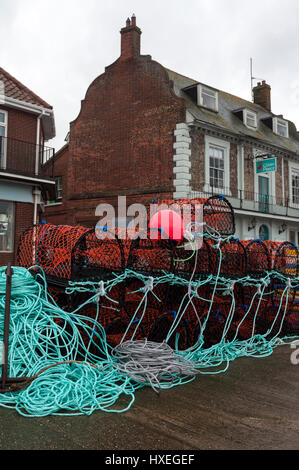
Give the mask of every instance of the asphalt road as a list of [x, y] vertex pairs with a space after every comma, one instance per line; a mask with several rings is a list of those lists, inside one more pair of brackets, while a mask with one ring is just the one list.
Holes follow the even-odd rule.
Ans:
[[66, 417], [24, 418], [14, 410], [0, 408], [0, 450], [174, 450], [239, 450], [250, 450], [299, 449], [299, 366], [292, 365], [290, 361], [291, 348], [286, 345], [276, 350], [271, 357], [260, 359], [247, 358], [236, 360], [225, 374], [198, 377], [195, 381], [186, 385], [162, 392], [159, 396], [150, 389], [142, 389], [137, 392], [135, 402], [128, 412], [120, 414], [96, 412], [90, 416]]

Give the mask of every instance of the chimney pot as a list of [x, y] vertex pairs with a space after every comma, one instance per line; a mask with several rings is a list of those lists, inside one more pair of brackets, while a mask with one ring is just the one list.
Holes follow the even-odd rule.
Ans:
[[140, 44], [141, 30], [136, 25], [136, 18], [134, 14], [130, 21], [129, 17], [126, 22], [126, 27], [121, 29], [121, 59], [125, 59], [124, 60], [140, 56]]

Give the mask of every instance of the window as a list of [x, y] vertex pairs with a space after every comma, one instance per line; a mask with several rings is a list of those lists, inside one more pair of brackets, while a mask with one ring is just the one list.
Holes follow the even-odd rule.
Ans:
[[209, 193], [219, 193], [224, 194], [227, 196], [231, 196], [230, 185], [230, 142], [225, 140], [214, 137], [215, 136], [205, 135], [205, 182], [203, 191]]
[[298, 204], [299, 206], [299, 170], [296, 170], [292, 169], [291, 177], [292, 193], [292, 203], [297, 205]]
[[6, 166], [6, 147], [7, 127], [7, 112], [5, 111], [0, 110], [0, 164], [1, 168], [5, 168]]
[[10, 201], [0, 201], [0, 252], [13, 252], [14, 228], [14, 203]]
[[210, 145], [209, 150], [209, 170], [210, 180], [209, 178], [210, 186], [213, 188], [224, 189], [224, 163], [225, 153], [223, 148], [218, 147]]
[[280, 136], [288, 138], [289, 136], [288, 122], [282, 119], [276, 118], [274, 118], [273, 121], [273, 132]]
[[56, 188], [57, 200], [62, 200], [62, 177], [60, 176], [55, 178], [56, 184]]
[[244, 123], [247, 127], [256, 129], [257, 127], [257, 116], [255, 112], [250, 111], [246, 109], [244, 109], [243, 116]]
[[209, 109], [214, 111], [218, 111], [218, 95], [217, 91], [211, 89], [200, 85], [198, 90], [199, 92], [198, 97], [199, 95], [199, 100], [198, 104]]

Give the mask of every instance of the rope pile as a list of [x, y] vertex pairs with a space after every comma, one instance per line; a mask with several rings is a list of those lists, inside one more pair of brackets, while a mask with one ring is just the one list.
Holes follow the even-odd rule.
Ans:
[[[97, 238], [94, 231], [81, 227], [57, 226], [44, 224], [30, 228], [22, 235], [18, 250], [18, 265], [13, 281], [12, 292], [10, 348], [10, 375], [17, 377], [28, 376], [32, 378], [25, 389], [0, 396], [0, 405], [15, 407], [22, 415], [41, 416], [48, 414], [90, 414], [96, 409], [119, 412], [117, 402], [120, 395], [127, 394], [129, 403], [124, 410], [133, 404], [135, 389], [149, 385], [156, 391], [185, 383], [199, 374], [225, 372], [232, 360], [244, 356], [261, 357], [272, 354], [274, 348], [290, 341], [299, 334], [299, 326], [296, 296], [299, 286], [298, 271], [299, 259], [297, 247], [292, 243], [268, 242], [260, 240], [241, 241], [234, 237], [234, 211], [224, 197], [215, 197], [203, 200], [192, 200], [190, 205], [193, 218], [200, 202], [203, 207], [204, 229], [202, 235], [202, 247], [198, 250], [185, 250], [183, 241], [177, 242], [161, 238], [154, 240], [136, 235], [135, 239]], [[4, 312], [5, 293], [3, 267], [0, 279], [0, 323]], [[183, 205], [187, 201], [162, 201], [169, 209], [176, 203]]]

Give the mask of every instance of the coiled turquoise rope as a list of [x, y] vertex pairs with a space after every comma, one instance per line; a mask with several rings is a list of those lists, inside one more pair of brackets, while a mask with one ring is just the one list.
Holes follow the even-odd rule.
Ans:
[[[97, 410], [118, 413], [128, 410], [133, 404], [136, 390], [151, 383], [139, 383], [122, 372], [106, 340], [105, 331], [96, 320], [78, 314], [82, 306], [70, 313], [64, 311], [49, 297], [44, 274], [40, 270], [41, 284], [34, 279], [28, 270], [14, 266], [12, 281], [11, 314], [9, 342], [9, 377], [37, 376], [24, 390], [0, 394], [0, 406], [15, 409], [23, 416], [38, 417], [50, 415], [89, 415]], [[272, 354], [274, 348], [291, 340], [288, 339], [278, 340], [278, 334], [273, 338], [269, 338], [270, 329], [265, 335], [254, 335], [247, 341], [235, 340], [229, 343], [222, 337], [220, 343], [208, 349], [202, 349], [203, 342], [202, 333], [196, 345], [185, 351], [178, 351], [200, 374], [225, 372], [231, 361], [243, 356], [262, 357]], [[197, 288], [207, 282], [214, 282], [214, 291], [229, 288], [232, 281], [219, 277], [219, 269], [217, 277], [211, 276], [206, 280], [190, 282], [168, 273], [152, 280], [153, 289], [160, 283], [166, 283], [189, 286], [190, 297], [186, 301], [197, 295]], [[85, 304], [94, 303], [98, 296], [98, 283], [89, 282], [69, 283], [67, 293], [78, 291], [91, 293], [90, 299]], [[109, 296], [109, 292], [115, 285], [129, 277], [135, 277], [143, 281], [145, 286], [149, 285], [147, 277], [132, 271], [126, 271], [121, 275], [115, 275], [114, 279], [105, 283], [105, 295]], [[6, 283], [5, 266], [0, 271], [0, 338], [3, 338], [3, 327]], [[164, 389], [185, 383], [195, 378], [183, 376], [179, 372], [174, 375], [172, 380], [161, 378], [160, 388]], [[246, 285], [259, 286], [258, 280], [247, 277], [238, 281]], [[146, 308], [146, 295], [152, 295], [152, 289], [142, 288], [144, 293], [142, 311]], [[287, 286], [282, 295], [278, 315], [282, 308], [282, 323], [285, 316], [282, 305], [284, 295], [289, 294]], [[224, 330], [228, 331], [234, 310], [234, 301]], [[184, 297], [177, 318], [181, 318], [186, 308]], [[127, 396], [126, 404], [121, 407], [117, 404], [120, 396]], [[284, 282], [287, 278], [276, 273], [267, 273], [267, 279], [274, 275]], [[90, 340], [87, 347], [83, 340], [81, 331], [89, 336]], [[90, 353], [89, 346], [96, 343], [98, 353]], [[81, 363], [77, 361], [78, 350], [85, 357]], [[292, 288], [298, 286], [296, 279], [292, 284]], [[230, 294], [234, 300], [233, 290]], [[144, 353], [148, 353], [145, 346]]]

